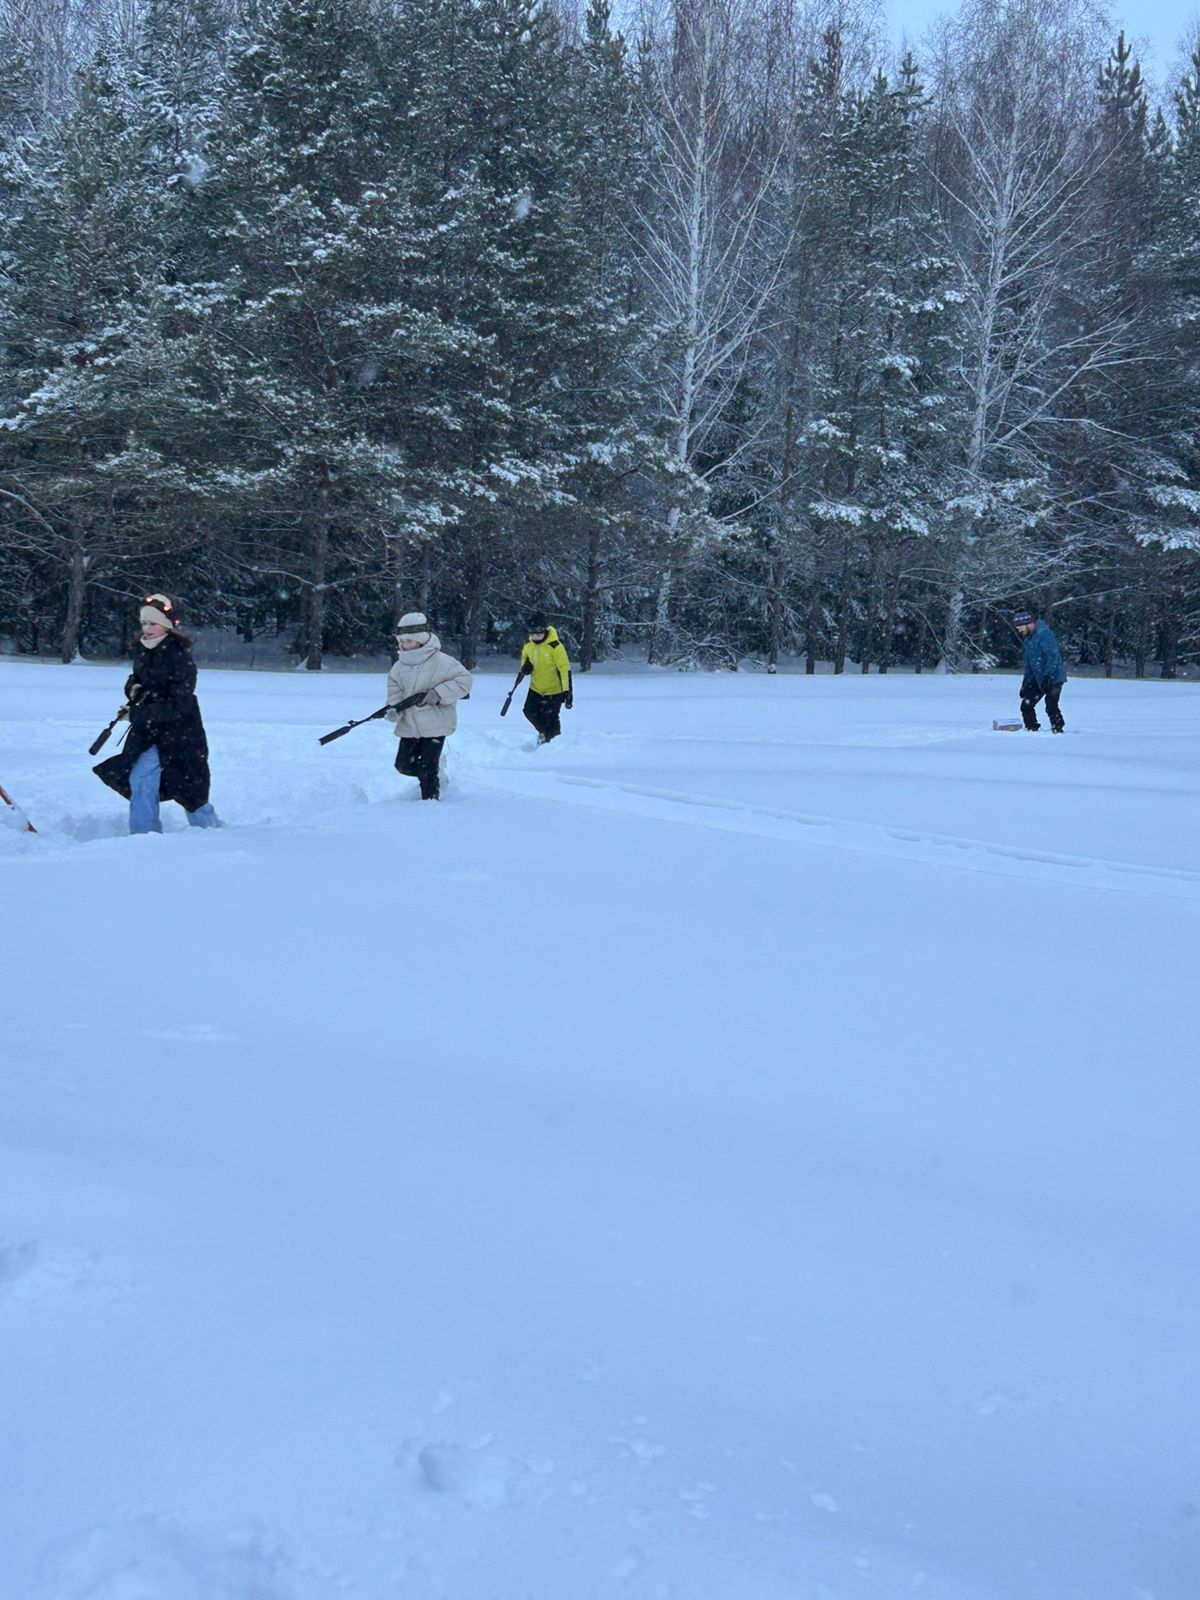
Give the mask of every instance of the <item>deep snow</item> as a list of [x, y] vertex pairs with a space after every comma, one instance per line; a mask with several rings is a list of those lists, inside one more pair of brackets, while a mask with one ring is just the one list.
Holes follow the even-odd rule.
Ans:
[[122, 668], [0, 663], [0, 780], [42, 831], [0, 825], [0, 1597], [10, 1600], [782, 1600], [1193, 1600], [1200, 1591], [1200, 1324], [1196, 937], [1200, 898], [1200, 688], [1072, 681], [1066, 739], [990, 732], [1014, 708], [1016, 678], [649, 676], [584, 678], [562, 742], [532, 753], [520, 716], [497, 717], [508, 678], [481, 674], [452, 746], [446, 802], [411, 804], [382, 723], [321, 749], [315, 736], [382, 701], [382, 678], [201, 671], [222, 832], [190, 834], [170, 807], [165, 837], [126, 838], [123, 805], [91, 776], [87, 745], [119, 703]]

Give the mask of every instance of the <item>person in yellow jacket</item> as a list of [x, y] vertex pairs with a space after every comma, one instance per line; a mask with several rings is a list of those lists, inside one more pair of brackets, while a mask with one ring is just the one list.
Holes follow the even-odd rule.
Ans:
[[549, 626], [545, 615], [537, 614], [529, 619], [528, 636], [521, 653], [520, 677], [529, 677], [529, 689], [523, 710], [524, 715], [537, 731], [539, 744], [547, 743], [561, 733], [560, 712], [562, 708], [571, 709], [573, 705], [572, 673], [568, 655], [554, 628]]

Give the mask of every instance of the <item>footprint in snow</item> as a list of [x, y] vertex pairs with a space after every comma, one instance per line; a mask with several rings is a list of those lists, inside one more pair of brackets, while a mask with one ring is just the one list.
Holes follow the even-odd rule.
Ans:
[[103, 814], [63, 817], [59, 825], [58, 831], [80, 843], [90, 843], [128, 835], [128, 822], [124, 815], [107, 813]]
[[472, 1510], [491, 1510], [520, 1503], [525, 1499], [533, 1480], [553, 1474], [555, 1464], [546, 1457], [534, 1456], [518, 1460], [490, 1448], [490, 1439], [486, 1438], [466, 1447], [454, 1441], [407, 1440], [395, 1463], [410, 1474], [413, 1486], [419, 1491], [445, 1496]]
[[69, 1301], [79, 1295], [99, 1296], [109, 1299], [117, 1298], [123, 1289], [111, 1272], [99, 1266], [95, 1258], [79, 1252], [45, 1253], [36, 1239], [16, 1243], [0, 1242], [0, 1305], [49, 1305]]
[[706, 1481], [702, 1481], [683, 1487], [678, 1490], [679, 1499], [684, 1503], [687, 1514], [698, 1520], [706, 1520], [713, 1515], [712, 1506], [708, 1503], [715, 1490], [715, 1485]]
[[9, 1244], [0, 1243], [0, 1298], [22, 1279], [34, 1270], [38, 1256], [38, 1246], [35, 1240]]
[[193, 1526], [174, 1516], [148, 1516], [130, 1523], [98, 1526], [50, 1552], [39, 1566], [38, 1600], [290, 1600], [293, 1592], [285, 1580], [291, 1564], [276, 1543], [258, 1528], [234, 1534]]
[[646, 1467], [667, 1454], [666, 1447], [649, 1438], [642, 1430], [646, 1419], [639, 1416], [632, 1418], [626, 1426], [630, 1431], [610, 1436], [609, 1443], [619, 1447], [627, 1454]]
[[1021, 1385], [1013, 1387], [994, 1387], [975, 1399], [970, 1405], [975, 1416], [982, 1418], [992, 1417], [1013, 1408], [1023, 1408], [1035, 1404], [1039, 1397], [1033, 1388]]

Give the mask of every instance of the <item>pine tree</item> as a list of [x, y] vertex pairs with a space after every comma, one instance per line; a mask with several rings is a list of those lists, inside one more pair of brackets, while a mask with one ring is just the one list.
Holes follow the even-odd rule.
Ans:
[[648, 426], [651, 398], [643, 375], [651, 335], [636, 299], [635, 263], [630, 241], [628, 207], [645, 180], [633, 115], [634, 88], [623, 38], [613, 33], [609, 0], [589, 0], [582, 39], [570, 56], [563, 97], [570, 206], [568, 217], [575, 255], [574, 308], [567, 307], [561, 404], [568, 429], [569, 472], [562, 483], [573, 504], [563, 510], [552, 533], [556, 549], [549, 577], [579, 606], [579, 666], [587, 672], [611, 637], [613, 593], [645, 562], [641, 512], [648, 494], [660, 493], [664, 469], [662, 444]]
[[[1172, 146], [1160, 121], [1147, 138], [1147, 161], [1155, 180], [1149, 196], [1138, 197], [1149, 216], [1139, 275], [1145, 286], [1148, 324], [1145, 425], [1145, 461], [1140, 478], [1140, 503], [1133, 519], [1136, 541], [1151, 561], [1159, 625], [1157, 649], [1163, 677], [1175, 677], [1185, 640], [1194, 650], [1200, 639], [1200, 401], [1196, 400], [1200, 378], [1200, 49], [1198, 45], [1175, 93], [1176, 137]], [[1138, 667], [1148, 652], [1148, 641], [1138, 639]]]
[[[456, 622], [464, 661], [472, 662], [481, 635], [493, 622], [485, 596], [495, 594], [502, 623], [530, 605], [567, 597], [573, 581], [571, 555], [582, 503], [605, 474], [615, 480], [614, 432], [625, 427], [629, 409], [614, 378], [625, 362], [628, 316], [616, 308], [622, 285], [607, 276], [619, 222], [613, 212], [613, 187], [621, 167], [613, 111], [595, 128], [589, 118], [606, 93], [620, 95], [619, 75], [600, 65], [608, 23], [597, 19], [588, 56], [570, 48], [552, 14], [527, 0], [491, 0], [480, 6], [449, 0], [430, 8], [414, 2], [397, 13], [401, 45], [389, 51], [403, 67], [407, 161], [413, 174], [414, 205], [432, 222], [435, 237], [420, 276], [420, 293], [440, 315], [452, 314], [470, 335], [459, 368], [438, 373], [440, 400], [457, 418], [452, 464], [462, 488], [459, 513], [440, 534], [436, 604]], [[556, 96], [543, 93], [550, 81], [561, 87]]]
[[879, 72], [868, 90], [848, 97], [828, 135], [835, 207], [826, 238], [833, 285], [824, 324], [828, 333], [814, 370], [814, 408], [803, 437], [802, 470], [814, 493], [807, 514], [836, 552], [834, 670], [845, 664], [852, 631], [858, 632], [861, 667], [889, 652], [897, 607], [900, 561], [912, 541], [928, 540], [946, 496], [947, 369], [941, 359], [952, 342], [955, 299], [949, 260], [937, 250], [936, 225], [922, 208], [916, 161], [923, 99], [915, 63], [906, 57], [897, 85]]
[[136, 106], [109, 57], [102, 52], [79, 80], [75, 107], [27, 148], [4, 224], [2, 251], [9, 266], [3, 306], [5, 358], [3, 381], [9, 408], [0, 433], [2, 482], [29, 508], [12, 535], [62, 587], [61, 654], [70, 661], [78, 650], [88, 589], [154, 557], [145, 535], [155, 525], [162, 496], [180, 484], [163, 423], [171, 408], [172, 359], [160, 326], [161, 203], [166, 179]]
[[207, 135], [219, 117], [227, 9], [217, 0], [144, 0], [132, 80], [143, 107], [143, 116], [154, 126], [156, 139], [173, 154], [185, 181], [198, 182], [204, 173], [203, 149]]
[[1176, 208], [1170, 185], [1170, 150], [1163, 121], [1151, 118], [1139, 64], [1122, 32], [1097, 77], [1092, 172], [1080, 229], [1093, 242], [1084, 267], [1071, 286], [1071, 317], [1082, 327], [1124, 327], [1126, 351], [1120, 366], [1085, 369], [1062, 402], [1060, 423], [1051, 454], [1059, 504], [1058, 553], [1066, 569], [1090, 569], [1102, 600], [1102, 655], [1111, 674], [1119, 639], [1132, 651], [1138, 673], [1144, 671], [1155, 627], [1173, 628], [1174, 560], [1163, 553], [1163, 538], [1179, 520], [1167, 514], [1188, 474], [1172, 435], [1172, 416], [1178, 397], [1169, 275], [1162, 270], [1162, 248]]
[[481, 488], [452, 543], [463, 659], [471, 665], [484, 627], [485, 593], [500, 584], [523, 611], [549, 513], [562, 501], [571, 443], [563, 402], [580, 301], [580, 240], [572, 203], [569, 165], [559, 99], [544, 92], [545, 84], [562, 82], [567, 68], [561, 33], [552, 13], [530, 0], [486, 0], [463, 8], [456, 30], [466, 37], [466, 81], [456, 150], [448, 152], [451, 184], [464, 215], [453, 249], [441, 253], [441, 268], [479, 345], [463, 466]]
[[[212, 397], [216, 447], [209, 451], [207, 489], [214, 503], [226, 502], [244, 526], [243, 565], [301, 589], [301, 650], [310, 669], [321, 667], [331, 598], [352, 595], [387, 574], [392, 542], [439, 528], [455, 517], [456, 475], [430, 463], [438, 456], [412, 442], [459, 431], [460, 419], [429, 394], [428, 373], [452, 367], [471, 338], [461, 336], [453, 312], [423, 305], [420, 278], [439, 223], [416, 215], [409, 176], [388, 149], [390, 107], [367, 6], [352, 4], [336, 8], [307, 0], [276, 6], [233, 56], [226, 118], [209, 143], [210, 168], [196, 196], [194, 227], [215, 241], [208, 276], [218, 287], [193, 286], [192, 303]], [[387, 630], [381, 615], [375, 638]]]

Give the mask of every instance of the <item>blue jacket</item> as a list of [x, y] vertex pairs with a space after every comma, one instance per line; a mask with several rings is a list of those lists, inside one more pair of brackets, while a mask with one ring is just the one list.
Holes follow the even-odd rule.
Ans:
[[1055, 635], [1044, 620], [1039, 620], [1034, 630], [1024, 641], [1025, 672], [1022, 686], [1031, 686], [1043, 693], [1048, 687], [1065, 683], [1067, 678], [1058, 644]]

